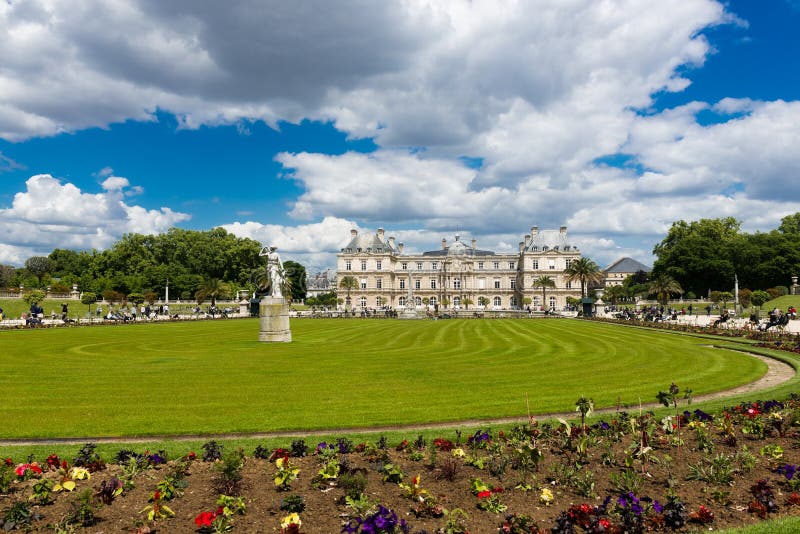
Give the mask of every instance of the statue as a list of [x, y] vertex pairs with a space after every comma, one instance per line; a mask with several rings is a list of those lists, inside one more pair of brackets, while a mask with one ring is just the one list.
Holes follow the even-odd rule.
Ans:
[[283, 266], [279, 255], [275, 246], [263, 247], [259, 255], [267, 257], [267, 269], [269, 274], [270, 288], [270, 296], [277, 298], [283, 298], [282, 292], [282, 288], [285, 282]]

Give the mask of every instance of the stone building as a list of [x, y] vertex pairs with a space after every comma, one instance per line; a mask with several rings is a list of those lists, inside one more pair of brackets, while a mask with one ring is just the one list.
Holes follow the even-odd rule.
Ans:
[[[386, 236], [382, 227], [374, 234], [360, 234], [352, 229], [350, 240], [337, 255], [337, 279], [340, 285], [338, 292], [345, 305], [360, 308], [406, 307], [410, 294], [416, 307], [468, 309], [476, 308], [497, 309], [562, 309], [567, 306], [567, 297], [580, 298], [580, 284], [567, 282], [564, 271], [580, 254], [578, 247], [568, 242], [566, 226], [557, 230], [540, 230], [535, 225], [519, 244], [517, 253], [501, 253], [480, 249], [474, 239], [465, 244], [457, 233], [452, 242], [442, 239], [440, 249], [416, 254], [404, 254], [404, 244]], [[543, 302], [542, 288], [534, 285], [534, 280], [547, 276], [556, 284], [546, 289]], [[341, 288], [341, 280], [352, 275], [356, 287], [349, 290]]]
[[623, 281], [629, 276], [633, 275], [640, 271], [649, 274], [652, 270], [650, 267], [629, 257], [622, 257], [603, 270], [604, 278], [604, 287], [609, 287], [618, 285], [622, 285]]

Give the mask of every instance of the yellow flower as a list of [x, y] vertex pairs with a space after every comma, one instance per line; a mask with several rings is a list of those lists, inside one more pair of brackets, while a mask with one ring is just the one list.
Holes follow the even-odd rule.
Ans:
[[461, 448], [456, 448], [452, 450], [452, 455], [455, 457], [464, 457], [465, 455], [465, 453], [463, 449]]
[[91, 478], [90, 472], [86, 469], [81, 467], [73, 467], [70, 471], [70, 477], [75, 480], [82, 480]]
[[543, 488], [539, 498], [540, 502], [548, 506], [554, 501], [554, 497], [552, 491], [548, 488]]
[[287, 528], [293, 524], [299, 527], [302, 523], [298, 514], [296, 513], [291, 513], [291, 514], [283, 518], [281, 524], [281, 528]]

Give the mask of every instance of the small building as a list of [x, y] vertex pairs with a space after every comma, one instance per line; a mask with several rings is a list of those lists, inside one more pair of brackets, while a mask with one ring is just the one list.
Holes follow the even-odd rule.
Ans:
[[621, 285], [626, 278], [641, 271], [648, 274], [652, 271], [652, 268], [638, 261], [628, 257], [624, 257], [619, 259], [603, 270], [604, 276], [604, 287], [608, 287]]

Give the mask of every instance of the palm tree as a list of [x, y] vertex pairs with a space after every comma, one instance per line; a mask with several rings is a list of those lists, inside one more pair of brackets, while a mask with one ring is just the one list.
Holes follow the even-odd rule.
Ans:
[[227, 285], [223, 281], [216, 278], [207, 278], [202, 281], [195, 294], [195, 298], [197, 299], [198, 303], [203, 301], [207, 298], [211, 298], [211, 306], [215, 308], [216, 302], [216, 298], [223, 295], [227, 292]]
[[673, 278], [666, 274], [661, 274], [652, 280], [648, 285], [648, 294], [655, 295], [658, 302], [666, 306], [669, 300], [672, 295], [679, 295], [683, 293], [683, 290], [679, 283]]
[[603, 301], [609, 302], [615, 306], [620, 299], [628, 296], [626, 290], [623, 286], [619, 285], [615, 285], [606, 288], [603, 293]]
[[473, 305], [473, 300], [468, 297], [466, 297], [461, 300], [461, 304], [468, 310], [469, 305]]
[[481, 306], [488, 306], [489, 302], [490, 302], [489, 298], [485, 297], [486, 296], [482, 296], [478, 298], [478, 304]]
[[579, 279], [581, 286], [581, 296], [583, 299], [586, 295], [586, 289], [589, 284], [594, 283], [600, 283], [604, 280], [604, 275], [597, 264], [589, 258], [581, 258], [572, 261], [568, 267], [563, 271], [567, 277], [567, 281], [571, 282]]
[[556, 284], [554, 280], [549, 276], [541, 276], [534, 279], [533, 282], [533, 288], [542, 287], [542, 309], [545, 309], [546, 305], [546, 288], [555, 288]]
[[358, 288], [358, 282], [356, 278], [351, 275], [347, 275], [342, 278], [339, 283], [339, 287], [346, 290], [347, 299], [346, 300], [346, 305], [350, 305], [350, 294], [351, 290]]

